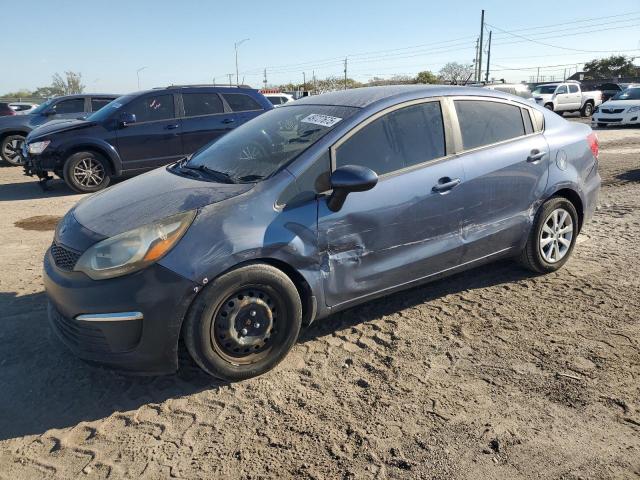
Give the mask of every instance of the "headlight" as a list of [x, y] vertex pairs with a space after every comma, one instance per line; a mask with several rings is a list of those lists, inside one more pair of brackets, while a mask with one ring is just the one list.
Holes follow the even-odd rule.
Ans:
[[628, 113], [630, 113], [640, 111], [640, 106], [633, 106], [628, 109]]
[[47, 147], [50, 143], [49, 139], [42, 141], [36, 142], [28, 144], [28, 150], [30, 154], [41, 154]]
[[83, 272], [94, 280], [106, 279], [123, 275], [142, 269], [162, 258], [176, 244], [186, 231], [195, 217], [196, 210], [178, 214], [106, 239], [97, 243], [84, 252], [76, 264], [74, 270]]

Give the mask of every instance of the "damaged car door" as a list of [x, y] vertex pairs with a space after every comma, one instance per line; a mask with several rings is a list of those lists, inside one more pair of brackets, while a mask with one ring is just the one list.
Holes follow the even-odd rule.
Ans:
[[374, 171], [380, 179], [372, 190], [350, 194], [339, 212], [331, 211], [326, 202], [319, 202], [318, 231], [326, 301], [329, 307], [345, 303], [423, 278], [456, 266], [461, 256], [460, 224], [462, 200], [458, 187], [465, 179], [460, 159], [449, 155], [441, 102], [418, 100], [395, 106], [373, 115], [339, 140], [331, 149], [333, 170], [350, 165], [366, 167]]

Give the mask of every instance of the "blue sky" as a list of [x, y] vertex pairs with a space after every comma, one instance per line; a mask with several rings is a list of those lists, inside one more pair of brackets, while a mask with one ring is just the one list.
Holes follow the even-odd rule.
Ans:
[[318, 78], [343, 74], [342, 58], [349, 56], [349, 76], [364, 81], [374, 75], [411, 74], [427, 69], [437, 72], [447, 61], [472, 62], [474, 55], [475, 39], [479, 33], [480, 9], [486, 9], [487, 29], [493, 29], [492, 76], [513, 81], [528, 80], [537, 70], [523, 69], [542, 65], [541, 74], [562, 76], [565, 68], [572, 70], [587, 60], [617, 52], [640, 57], [640, 3], [636, 0], [618, 0], [615, 4], [599, 1], [558, 1], [538, 0], [526, 3], [517, 1], [453, 2], [430, 2], [423, 0], [290, 2], [291, 8], [285, 3], [246, 0], [239, 2], [139, 0], [100, 2], [91, 0], [43, 1], [28, 1], [28, 28], [19, 16], [4, 21], [0, 47], [4, 59], [0, 79], [0, 93], [50, 84], [53, 73], [68, 70], [81, 72], [88, 91], [128, 92], [137, 88], [136, 69], [147, 66], [140, 74], [142, 88], [178, 83], [228, 82], [228, 73], [235, 72], [233, 42], [247, 38], [251, 39], [239, 47], [240, 80], [257, 87], [262, 86], [262, 71], [266, 66], [269, 83], [302, 82], [303, 71], [310, 80], [313, 69]]

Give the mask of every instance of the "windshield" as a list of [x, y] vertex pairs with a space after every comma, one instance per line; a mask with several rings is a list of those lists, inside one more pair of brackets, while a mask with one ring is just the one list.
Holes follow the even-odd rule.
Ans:
[[535, 88], [532, 92], [532, 94], [552, 94], [556, 91], [557, 85], [543, 85]]
[[353, 107], [314, 105], [297, 105], [272, 110], [257, 117], [235, 129], [218, 140], [195, 153], [186, 165], [187, 168], [196, 169], [227, 178], [234, 182], [255, 182], [269, 177], [315, 143], [343, 120], [354, 114], [358, 109]]
[[54, 99], [49, 99], [40, 105], [30, 112], [32, 114], [38, 114], [42, 112], [49, 107], [52, 103]]
[[125, 95], [117, 98], [98, 110], [89, 115], [85, 120], [99, 122], [103, 121], [107, 119], [124, 104], [128, 103], [130, 99], [134, 97], [134, 95]]
[[636, 87], [632, 88], [628, 88], [623, 91], [618, 93], [612, 97], [612, 100], [640, 100], [640, 87]]

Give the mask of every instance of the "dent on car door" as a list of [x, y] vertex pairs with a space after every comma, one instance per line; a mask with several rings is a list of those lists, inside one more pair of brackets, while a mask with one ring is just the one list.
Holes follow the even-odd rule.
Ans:
[[368, 122], [352, 135], [344, 138], [332, 149], [336, 168], [347, 165], [363, 165], [375, 171], [381, 178], [372, 190], [350, 194], [340, 211], [332, 212], [323, 201], [319, 202], [318, 211], [319, 246], [323, 259], [325, 297], [328, 305], [332, 306], [411, 282], [457, 265], [460, 255], [459, 219], [462, 200], [455, 187], [464, 181], [462, 164], [458, 158], [446, 156], [444, 124], [440, 104], [436, 101], [402, 107]]
[[532, 219], [533, 209], [544, 192], [548, 179], [549, 147], [542, 133], [536, 133], [527, 109], [512, 103], [481, 100], [468, 100], [460, 99], [454, 101], [464, 151], [461, 155], [466, 177], [466, 181], [460, 192], [465, 196], [465, 207], [462, 213], [462, 239], [464, 243], [463, 263], [508, 251], [521, 244], [528, 233]]
[[131, 114], [135, 116], [135, 122], [120, 127], [117, 132], [117, 138], [118, 150], [123, 163], [123, 170], [133, 170], [153, 168], [173, 162], [183, 155], [182, 142], [180, 137], [181, 127], [181, 120], [175, 116], [175, 108], [174, 95], [170, 93], [157, 93], [134, 99], [120, 110], [120, 115]]

